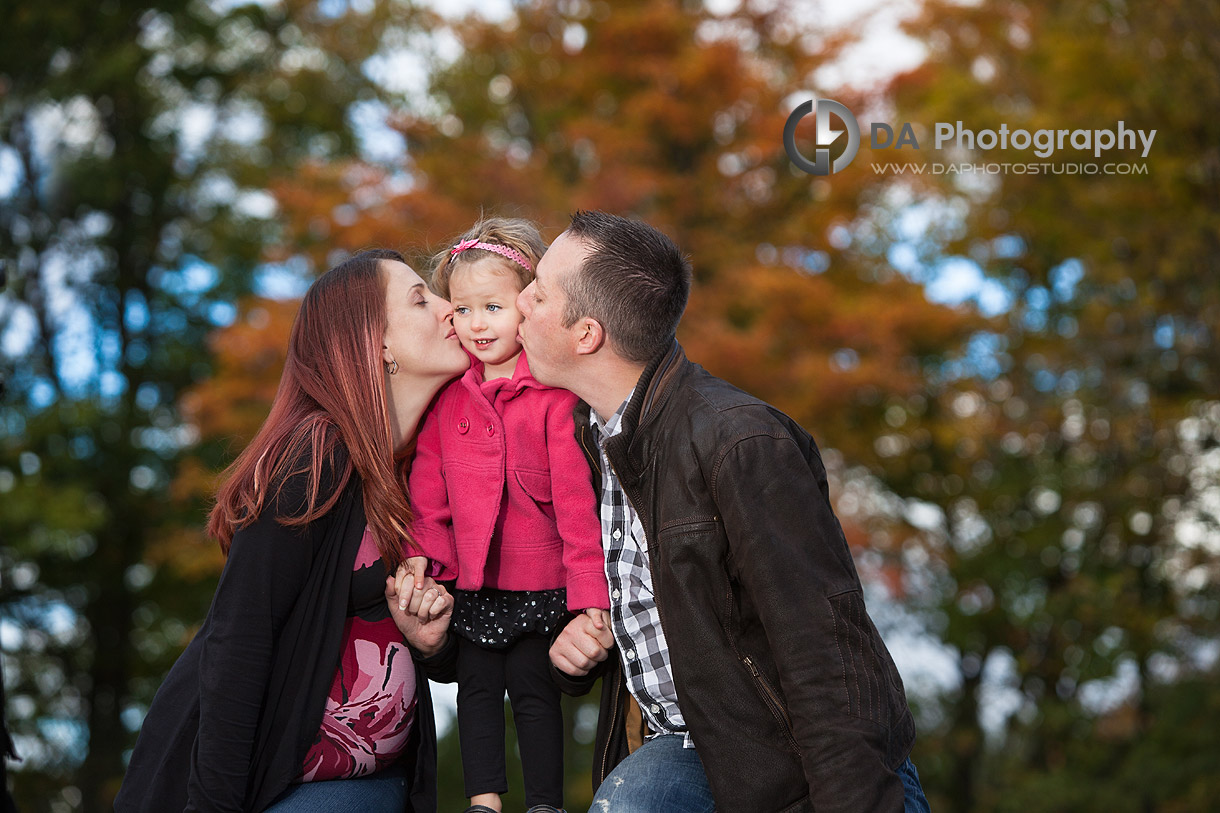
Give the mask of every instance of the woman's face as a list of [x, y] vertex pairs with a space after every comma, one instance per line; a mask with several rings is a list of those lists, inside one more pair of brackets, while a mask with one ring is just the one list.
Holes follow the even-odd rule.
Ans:
[[383, 260], [380, 265], [386, 281], [387, 326], [384, 340], [383, 361], [396, 361], [399, 366], [397, 375], [449, 379], [464, 371], [469, 365], [469, 358], [462, 349], [452, 324], [453, 310], [449, 302], [432, 293], [414, 270], [400, 262]]

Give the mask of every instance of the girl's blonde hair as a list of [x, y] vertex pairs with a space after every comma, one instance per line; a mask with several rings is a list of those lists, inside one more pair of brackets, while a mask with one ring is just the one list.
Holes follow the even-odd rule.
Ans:
[[[523, 289], [533, 281], [533, 272], [547, 247], [535, 222], [521, 218], [486, 218], [481, 220], [433, 256], [431, 284], [432, 289], [446, 300], [450, 298], [450, 282], [456, 270], [488, 257], [496, 257], [502, 261], [505, 268], [514, 274]], [[529, 264], [529, 269], [512, 259], [488, 250], [472, 246], [453, 253], [462, 243], [478, 243], [504, 247], [522, 256]]]

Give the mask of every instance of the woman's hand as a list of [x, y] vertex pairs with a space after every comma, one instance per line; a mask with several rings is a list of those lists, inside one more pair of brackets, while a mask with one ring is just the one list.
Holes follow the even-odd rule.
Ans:
[[453, 599], [444, 587], [429, 577], [420, 578], [403, 564], [394, 577], [387, 577], [385, 594], [390, 611], [397, 627], [411, 646], [425, 656], [435, 654], [445, 643], [453, 607]]

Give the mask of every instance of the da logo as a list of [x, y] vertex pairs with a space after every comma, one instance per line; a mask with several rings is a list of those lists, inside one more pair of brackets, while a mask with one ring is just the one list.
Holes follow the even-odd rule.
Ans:
[[[797, 148], [795, 136], [797, 126], [804, 117], [815, 110], [813, 101], [807, 101], [797, 107], [788, 117], [784, 130], [784, 145], [790, 159], [800, 170], [813, 175], [824, 176], [841, 171], [849, 165], [857, 153], [860, 142], [860, 132], [857, 120], [845, 105], [831, 99], [817, 99], [815, 114], [816, 131], [814, 161], [810, 162]], [[830, 145], [843, 134], [843, 130], [832, 129], [831, 115], [838, 117], [846, 128], [848, 139], [846, 148], [832, 163], [830, 159]]]

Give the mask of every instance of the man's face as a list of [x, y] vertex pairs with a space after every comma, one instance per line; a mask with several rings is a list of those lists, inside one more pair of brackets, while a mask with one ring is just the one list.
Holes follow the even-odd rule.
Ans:
[[576, 356], [576, 344], [579, 337], [580, 321], [565, 329], [563, 319], [567, 301], [564, 282], [583, 265], [587, 252], [580, 240], [564, 231], [552, 244], [538, 264], [534, 281], [521, 292], [516, 300], [523, 319], [518, 331], [527, 356], [531, 374], [540, 382], [548, 386], [568, 387], [567, 375]]

